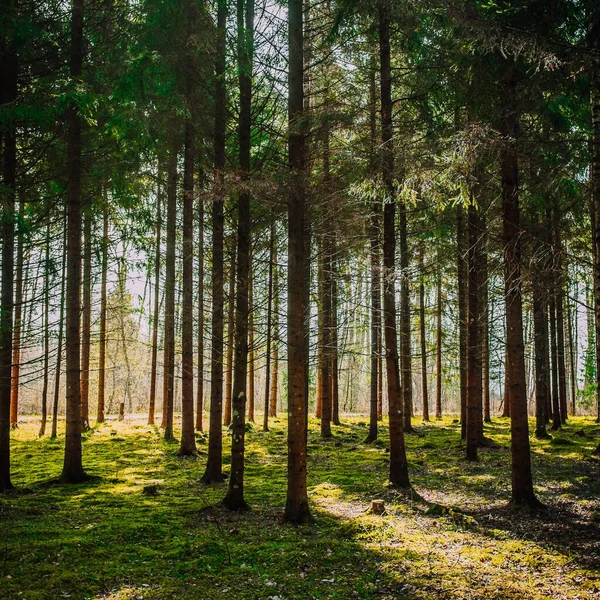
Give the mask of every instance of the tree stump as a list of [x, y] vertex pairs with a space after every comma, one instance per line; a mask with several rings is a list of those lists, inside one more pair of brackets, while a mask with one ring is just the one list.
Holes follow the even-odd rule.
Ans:
[[385, 508], [384, 501], [382, 500], [373, 500], [372, 499], [371, 504], [369, 511], [371, 514], [380, 515], [384, 514], [385, 512]]

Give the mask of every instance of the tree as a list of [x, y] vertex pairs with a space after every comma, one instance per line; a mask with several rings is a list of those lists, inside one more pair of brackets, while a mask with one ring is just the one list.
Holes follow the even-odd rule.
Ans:
[[392, 90], [390, 52], [390, 0], [378, 0], [378, 18], [380, 69], [382, 153], [381, 160], [382, 176], [387, 198], [384, 208], [383, 239], [383, 271], [384, 285], [383, 302], [387, 376], [389, 403], [390, 457], [390, 481], [395, 487], [410, 488], [404, 438], [404, 421], [403, 412], [406, 408], [401, 390], [397, 344], [394, 265], [395, 259], [395, 192], [393, 179], [394, 161], [392, 117]]
[[212, 227], [212, 276], [211, 286], [212, 290], [211, 367], [211, 386], [208, 455], [206, 469], [202, 479], [203, 484], [223, 481], [222, 464], [223, 350], [223, 279], [223, 257], [224, 223], [223, 205], [224, 189], [224, 172], [226, 161], [225, 135], [226, 131], [226, 90], [224, 81], [226, 62], [226, 25], [228, 10], [227, 0], [219, 0], [217, 7], [217, 31], [215, 67], [215, 120], [214, 143], [214, 196], [211, 215]]
[[287, 324], [288, 346], [288, 437], [287, 496], [284, 517], [286, 521], [299, 524], [312, 521], [308, 503], [306, 476], [307, 472], [307, 387], [308, 368], [305, 344], [308, 337], [306, 317], [307, 313], [308, 279], [297, 275], [305, 273], [308, 260], [306, 253], [307, 248], [306, 181], [306, 136], [304, 119], [303, 41], [303, 11], [302, 0], [289, 0], [288, 7], [289, 76], [288, 83], [288, 160], [291, 173], [290, 177], [288, 207], [288, 311]]
[[[80, 319], [81, 253], [81, 186], [82, 166], [81, 162], [82, 146], [82, 121], [76, 104], [72, 101], [67, 110], [67, 165], [68, 183], [67, 206], [67, 277], [66, 300], [66, 370], [67, 382], [66, 437], [64, 462], [60, 480], [66, 483], [79, 483], [86, 479], [82, 462], [80, 374]], [[77, 83], [82, 72], [84, 49], [83, 29], [84, 23], [84, 0], [73, 0], [71, 23], [70, 76], [73, 84]]]

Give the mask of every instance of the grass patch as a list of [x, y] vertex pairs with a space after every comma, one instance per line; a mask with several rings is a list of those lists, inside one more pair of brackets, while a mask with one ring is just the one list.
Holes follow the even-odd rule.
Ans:
[[[207, 436], [197, 435], [201, 457], [197, 460], [177, 458], [177, 444], [165, 444], [156, 428], [137, 423], [113, 422], [89, 431], [84, 440], [84, 467], [94, 478], [82, 485], [58, 485], [64, 440], [37, 439], [37, 422], [25, 422], [13, 436], [13, 482], [30, 493], [0, 495], [0, 598], [59, 598], [133, 600], [218, 598], [249, 599], [374, 598], [536, 600], [549, 598], [598, 599], [600, 555], [600, 489], [597, 460], [590, 457], [597, 444], [597, 428], [591, 419], [576, 418], [550, 440], [532, 440], [532, 457], [537, 493], [552, 509], [541, 518], [514, 512], [507, 505], [510, 493], [509, 420], [499, 418], [484, 431], [498, 446], [481, 450], [478, 463], [466, 463], [458, 427], [450, 418], [418, 428], [419, 435], [407, 435], [408, 457], [416, 495], [405, 495], [387, 487], [387, 428], [381, 427], [378, 443], [364, 445], [365, 417], [344, 418], [343, 426], [334, 429], [335, 440], [321, 441], [317, 422], [311, 420], [309, 436], [309, 492], [316, 525], [297, 528], [281, 524], [286, 488], [285, 418], [274, 422], [270, 434], [251, 427], [247, 433], [246, 499], [254, 510], [244, 515], [231, 514], [218, 506], [227, 485], [200, 486]], [[387, 511], [382, 517], [367, 513], [371, 499], [384, 499]]]

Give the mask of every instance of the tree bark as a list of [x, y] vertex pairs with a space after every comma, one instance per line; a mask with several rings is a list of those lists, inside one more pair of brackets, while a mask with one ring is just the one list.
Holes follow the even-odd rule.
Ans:
[[482, 357], [482, 386], [483, 420], [487, 423], [491, 423], [490, 375], [490, 347], [489, 302], [489, 285], [488, 280], [489, 276], [488, 261], [488, 236], [485, 212], [480, 215], [480, 223], [482, 240], [481, 243], [481, 277], [480, 289], [481, 295], [481, 335]]
[[273, 328], [273, 319], [272, 314], [273, 310], [273, 276], [275, 252], [275, 220], [272, 219], [270, 228], [269, 249], [268, 289], [267, 296], [267, 320], [265, 368], [264, 406], [263, 423], [263, 432], [269, 431], [269, 427], [268, 423], [269, 417], [269, 394], [271, 379], [271, 347]]
[[170, 150], [167, 165], [167, 196], [166, 219], [166, 246], [165, 269], [164, 342], [163, 408], [161, 425], [164, 429], [164, 438], [168, 441], [174, 441], [173, 422], [175, 383], [175, 312], [176, 248], [177, 184], [177, 150], [174, 145]]
[[104, 423], [105, 419], [105, 389], [106, 367], [106, 333], [107, 311], [107, 286], [108, 264], [108, 235], [109, 231], [108, 212], [108, 208], [106, 205], [103, 212], [102, 261], [100, 307], [99, 344], [98, 394], [97, 423]]
[[518, 131], [517, 78], [514, 65], [506, 65], [501, 82], [501, 106], [500, 131], [504, 141], [500, 152], [503, 211], [503, 231], [507, 333], [508, 381], [510, 385], [511, 413], [512, 500], [515, 505], [526, 505], [537, 508], [541, 504], [534, 494], [529, 440], [522, 315], [521, 270], [518, 170], [518, 163], [516, 146]]
[[554, 235], [556, 296], [557, 357], [558, 367], [559, 397], [560, 417], [561, 423], [565, 423], [567, 419], [567, 397], [565, 347], [564, 322], [564, 287], [563, 256], [562, 243], [560, 233], [560, 225], [556, 215], [554, 225]]
[[269, 401], [269, 417], [277, 418], [278, 392], [279, 343], [279, 295], [278, 291], [279, 287], [279, 268], [277, 262], [277, 247], [275, 238], [275, 243], [273, 257], [273, 326], [272, 353], [272, 371], [270, 384]]
[[236, 254], [237, 250], [236, 243], [236, 236], [233, 232], [230, 239], [231, 245], [231, 258], [229, 272], [228, 301], [227, 330], [227, 342], [225, 372], [225, 402], [223, 423], [227, 426], [231, 425], [232, 409], [233, 362], [234, 356], [235, 313], [235, 294]]
[[[1, 207], [4, 217], [0, 225], [2, 250], [2, 273], [0, 297], [0, 491], [12, 489], [10, 466], [10, 421], [13, 318], [14, 303], [13, 296], [15, 219], [15, 200], [17, 159], [16, 150], [16, 126], [10, 123], [2, 131], [2, 180], [3, 188], [0, 192]], [[16, 53], [12, 46], [12, 41], [5, 37], [1, 40], [2, 46], [0, 56], [0, 71], [3, 83], [0, 87], [0, 97], [3, 105], [16, 103], [18, 88], [18, 62]], [[16, 2], [12, 2], [6, 7], [11, 13], [16, 12]]]
[[401, 202], [399, 208], [400, 265], [401, 271], [400, 294], [400, 354], [401, 386], [404, 408], [403, 415], [405, 432], [412, 432], [413, 395], [412, 388], [412, 357], [411, 324], [410, 290], [408, 274], [409, 261], [408, 240], [407, 209], [405, 203]]
[[227, 493], [223, 501], [225, 506], [231, 510], [245, 510], [249, 508], [244, 498], [245, 440], [245, 423], [247, 399], [249, 314], [250, 306], [249, 297], [251, 272], [250, 265], [251, 239], [251, 228], [250, 191], [246, 186], [250, 175], [251, 163], [251, 129], [252, 121], [251, 110], [254, 21], [254, 0], [237, 0], [237, 43], [239, 74], [240, 102], [239, 129], [239, 157], [242, 179], [238, 197], [237, 264], [235, 344], [235, 366], [233, 386], [232, 414], [231, 474]]
[[159, 181], [157, 193], [156, 222], [155, 257], [155, 273], [153, 321], [152, 334], [151, 373], [148, 421], [148, 425], [154, 425], [155, 421], [156, 393], [157, 383], [158, 338], [158, 333], [160, 306], [160, 284], [161, 262], [161, 240], [162, 218], [161, 212], [163, 199], [163, 186], [162, 182], [163, 170], [159, 165], [158, 177]]
[[440, 269], [437, 276], [437, 287], [436, 294], [437, 298], [436, 319], [436, 406], [435, 413], [436, 419], [442, 419], [442, 316], [443, 312], [442, 291], [442, 274]]
[[216, 51], [214, 101], [215, 105], [214, 162], [214, 197], [211, 214], [212, 230], [212, 267], [211, 278], [212, 300], [211, 329], [211, 372], [210, 411], [208, 453], [206, 469], [201, 481], [207, 483], [223, 481], [222, 464], [223, 361], [223, 335], [224, 325], [223, 318], [224, 284], [223, 261], [224, 225], [223, 203], [224, 195], [224, 172], [226, 161], [226, 148], [225, 144], [227, 113], [227, 97], [225, 83], [226, 57], [226, 31], [228, 8], [228, 0], [220, 0], [217, 5]]
[[44, 262], [44, 301], [43, 324], [44, 353], [43, 366], [42, 400], [41, 405], [41, 420], [39, 433], [39, 437], [44, 436], [46, 431], [47, 417], [47, 407], [49, 380], [50, 333], [50, 325], [49, 321], [50, 313], [50, 222], [46, 227], [46, 232]]
[[[10, 416], [10, 425], [12, 430], [18, 428], [18, 414], [20, 378], [21, 347], [23, 303], [24, 303], [23, 280], [24, 253], [23, 242], [23, 234], [17, 230], [17, 251], [15, 280], [14, 314], [13, 329], [12, 364], [11, 383]], [[19, 223], [18, 227], [20, 227], [24, 216], [24, 203], [22, 199], [19, 203]]]
[[425, 315], [425, 297], [424, 264], [424, 251], [422, 246], [419, 256], [420, 281], [419, 288], [420, 333], [421, 359], [422, 401], [422, 411], [423, 421], [430, 422], [429, 412], [428, 383], [427, 378], [427, 351], [426, 338]]
[[548, 437], [546, 429], [546, 400], [549, 392], [548, 387], [549, 373], [545, 372], [548, 362], [548, 346], [547, 297], [544, 287], [547, 276], [546, 269], [547, 263], [544, 259], [544, 248], [540, 237], [541, 231], [534, 231], [534, 239], [532, 269], [533, 316], [534, 326], [535, 367], [536, 389], [535, 397], [536, 403], [536, 421], [535, 436], [540, 439]]
[[469, 243], [467, 261], [468, 270], [467, 285], [467, 386], [466, 413], [466, 460], [477, 460], [477, 448], [482, 436], [480, 425], [482, 380], [480, 323], [481, 317], [480, 290], [480, 270], [481, 262], [479, 220], [476, 207], [471, 203], [468, 208], [468, 239]]
[[384, 205], [383, 262], [384, 292], [383, 296], [387, 378], [389, 401], [390, 467], [389, 474], [391, 483], [394, 487], [405, 488], [410, 487], [404, 437], [403, 398], [400, 380], [397, 339], [395, 287], [395, 247], [396, 243], [395, 226], [395, 192], [393, 180], [394, 162], [392, 115], [392, 94], [390, 40], [390, 14], [391, 4], [390, 0], [377, 0], [380, 65], [382, 150], [381, 163], [383, 181], [390, 200]]
[[202, 194], [200, 194], [198, 201], [198, 308], [198, 336], [197, 359], [198, 368], [197, 381], [196, 414], [196, 418], [195, 427], [196, 431], [203, 431], [203, 407], [204, 385], [204, 206]]
[[288, 106], [289, 129], [288, 134], [288, 157], [291, 174], [290, 193], [288, 200], [288, 403], [288, 448], [287, 493], [284, 520], [294, 523], [306, 523], [312, 521], [308, 503], [306, 476], [307, 472], [307, 425], [308, 411], [307, 384], [308, 368], [305, 344], [308, 337], [307, 307], [307, 296], [309, 281], [297, 274], [306, 272], [307, 255], [306, 180], [306, 126], [304, 122], [303, 37], [303, 9], [302, 0], [288, 0], [289, 75]]
[[459, 327], [459, 365], [460, 387], [460, 412], [461, 436], [464, 440], [466, 436], [467, 418], [467, 339], [468, 335], [467, 330], [467, 281], [468, 275], [467, 258], [468, 250], [464, 222], [464, 212], [462, 206], [458, 206], [456, 215], [457, 253], [457, 277], [458, 299]]
[[82, 314], [81, 373], [80, 393], [81, 395], [81, 418], [83, 431], [90, 429], [89, 420], [89, 387], [90, 365], [91, 333], [92, 287], [92, 219], [89, 206], [84, 213], [84, 245], [83, 268], [83, 291]]
[[[81, 186], [82, 166], [81, 162], [82, 148], [82, 122], [76, 105], [73, 101], [67, 109], [67, 173], [68, 181], [67, 204], [67, 269], [66, 302], [66, 433], [64, 461], [60, 480], [65, 483], [78, 483], [86, 479], [82, 463], [81, 418], [80, 374], [81, 363], [80, 358], [81, 258]], [[83, 52], [84, 0], [73, 0], [71, 19], [70, 78], [77, 83], [82, 73]]]

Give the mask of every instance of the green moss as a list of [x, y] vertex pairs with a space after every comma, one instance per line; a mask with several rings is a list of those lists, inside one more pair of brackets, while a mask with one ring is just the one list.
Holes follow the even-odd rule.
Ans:
[[[317, 421], [309, 424], [308, 488], [316, 525], [297, 528], [280, 523], [286, 490], [285, 419], [275, 421], [269, 434], [251, 428], [247, 434], [246, 498], [254, 510], [244, 515], [230, 514], [219, 506], [227, 485], [200, 486], [207, 436], [198, 434], [199, 460], [177, 458], [177, 445], [164, 443], [157, 428], [139, 424], [113, 423], [92, 429], [84, 445], [85, 468], [94, 478], [83, 485], [58, 485], [64, 440], [37, 439], [37, 424], [29, 422], [13, 434], [13, 483], [32, 492], [0, 496], [0, 529], [7, 546], [0, 564], [0, 598], [100, 598], [118, 600], [181, 598], [338, 598], [493, 599], [592, 598], [599, 579], [586, 560], [593, 553], [584, 536], [569, 530], [568, 512], [552, 516], [549, 524], [506, 508], [510, 493], [509, 420], [497, 420], [484, 431], [499, 447], [481, 450], [479, 463], [466, 463], [458, 427], [448, 419], [419, 428], [420, 435], [406, 436], [413, 484], [421, 497], [399, 493], [387, 486], [387, 428], [381, 427], [379, 441], [365, 446], [365, 418], [346, 419], [331, 441], [320, 440]], [[590, 419], [577, 418], [559, 434], [567, 443], [531, 440], [537, 491], [543, 501], [578, 511], [578, 522], [597, 534], [600, 510], [596, 462], [583, 460], [596, 447], [596, 427]], [[387, 510], [383, 517], [366, 513], [372, 499], [384, 499]], [[156, 484], [157, 496], [143, 495], [143, 487]]]

